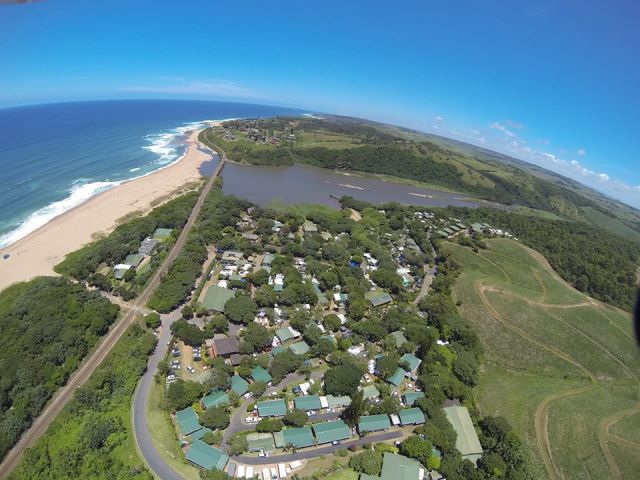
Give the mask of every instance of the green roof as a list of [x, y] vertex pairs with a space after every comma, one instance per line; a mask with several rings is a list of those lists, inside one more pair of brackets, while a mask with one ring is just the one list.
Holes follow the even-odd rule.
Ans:
[[403, 398], [405, 405], [410, 406], [414, 406], [417, 400], [426, 396], [423, 392], [408, 392], [403, 395]]
[[392, 376], [386, 379], [387, 381], [388, 382], [397, 387], [401, 384], [407, 372], [401, 368], [399, 366]]
[[459, 450], [463, 457], [475, 463], [483, 452], [478, 436], [471, 419], [467, 408], [460, 406], [451, 406], [444, 408], [447, 418], [452, 425], [457, 434], [456, 447]]
[[379, 415], [360, 416], [358, 423], [358, 430], [360, 433], [383, 430], [391, 427], [391, 424], [388, 415], [384, 414], [377, 414]]
[[235, 392], [237, 395], [241, 396], [247, 393], [249, 389], [249, 385], [247, 381], [238, 375], [233, 375], [230, 380], [231, 390]]
[[137, 267], [144, 258], [144, 255], [140, 254], [129, 254], [125, 259], [123, 263], [135, 267]]
[[414, 355], [411, 353], [405, 353], [400, 359], [401, 362], [405, 362], [409, 364], [409, 371], [413, 372], [414, 371], [418, 368], [422, 361]]
[[321, 409], [321, 403], [319, 397], [314, 395], [307, 396], [299, 396], [294, 399], [295, 408], [306, 411], [317, 410]]
[[231, 290], [222, 287], [216, 286], [209, 287], [203, 300], [203, 305], [207, 310], [211, 310], [220, 312], [224, 312], [224, 307], [227, 301], [235, 296], [235, 293]]
[[348, 396], [340, 396], [326, 395], [326, 399], [329, 407], [331, 408], [336, 407], [341, 407], [346, 406], [351, 404], [351, 398]]
[[270, 354], [275, 357], [277, 355], [287, 350], [283, 345], [278, 345], [271, 350]]
[[318, 304], [321, 305], [326, 305], [330, 303], [326, 296], [325, 295], [321, 293], [317, 293]]
[[283, 327], [276, 330], [275, 334], [280, 340], [282, 342], [292, 339], [296, 336], [291, 328], [292, 327]]
[[259, 382], [263, 382], [267, 385], [272, 379], [271, 375], [261, 366], [255, 366], [251, 372], [251, 377], [254, 381]]
[[425, 423], [425, 417], [423, 412], [419, 408], [415, 407], [413, 408], [401, 409], [398, 413], [400, 419], [401, 425], [415, 425]]
[[401, 455], [394, 454], [389, 452], [384, 452], [382, 472], [380, 476], [381, 480], [420, 480], [420, 465], [417, 461]]
[[191, 441], [196, 440], [200, 440], [208, 433], [212, 432], [212, 430], [206, 427], [203, 427], [192, 434], [190, 435]]
[[273, 434], [269, 433], [251, 433], [246, 436], [248, 447], [248, 451], [271, 451], [275, 449]]
[[390, 334], [390, 335], [394, 340], [395, 341], [395, 345], [398, 347], [402, 346], [403, 344], [407, 342], [407, 340], [403, 333], [399, 331], [395, 331]]
[[163, 239], [167, 238], [171, 236], [172, 229], [166, 228], [157, 228], [155, 231], [153, 236], [157, 239]]
[[289, 346], [290, 350], [295, 354], [299, 355], [303, 355], [307, 353], [310, 349], [309, 345], [304, 341], [300, 341]]
[[184, 409], [176, 412], [175, 416], [180, 428], [181, 433], [186, 436], [191, 434], [196, 431], [202, 428], [202, 427], [199, 423], [198, 417], [192, 407], [188, 407]]
[[392, 302], [392, 298], [387, 292], [380, 290], [373, 290], [365, 293], [365, 298], [375, 307], [383, 305]]
[[369, 385], [362, 388], [363, 396], [363, 400], [367, 400], [379, 397], [380, 393], [377, 388], [373, 385]]
[[223, 470], [229, 460], [228, 456], [218, 449], [210, 446], [200, 440], [195, 440], [185, 455], [186, 460], [202, 468], [209, 470], [215, 469], [218, 470]]
[[258, 402], [257, 405], [258, 412], [260, 417], [264, 417], [283, 416], [287, 413], [287, 407], [284, 400], [280, 399], [275, 400], [271, 400]]
[[215, 390], [208, 395], [202, 398], [201, 402], [205, 409], [214, 408], [220, 405], [229, 404], [229, 398], [227, 394], [223, 391]]
[[284, 443], [286, 445], [292, 445], [297, 448], [301, 448], [308, 447], [314, 445], [314, 439], [311, 428], [307, 426], [303, 427], [297, 428], [292, 428], [286, 429], [282, 431]]
[[275, 258], [275, 255], [273, 254], [268, 254], [266, 255], [265, 255], [262, 261], [262, 265], [271, 265], [271, 264]]
[[274, 432], [273, 435], [274, 441], [276, 448], [282, 448], [285, 446], [283, 434], [283, 430], [278, 432]]
[[318, 444], [330, 443], [330, 442], [342, 440], [349, 438], [351, 434], [349, 427], [341, 420], [337, 420], [335, 421], [325, 422], [312, 425]]

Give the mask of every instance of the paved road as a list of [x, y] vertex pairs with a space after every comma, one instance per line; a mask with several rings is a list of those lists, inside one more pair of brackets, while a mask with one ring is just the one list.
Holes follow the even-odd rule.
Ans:
[[428, 265], [424, 265], [423, 270], [425, 274], [422, 285], [420, 291], [414, 300], [412, 305], [418, 305], [421, 299], [427, 295], [432, 282], [434, 277], [437, 272], [437, 266], [435, 262], [436, 257], [436, 253], [434, 248], [432, 244], [431, 249], [434, 262], [433, 268]]
[[[139, 382], [134, 395], [132, 414], [132, 419], [134, 434], [138, 450], [148, 466], [157, 477], [166, 480], [181, 479], [182, 477], [169, 466], [162, 458], [156, 449], [153, 443], [147, 422], [146, 413], [150, 389], [152, 385], [159, 361], [166, 355], [168, 348], [167, 343], [170, 339], [170, 325], [181, 316], [177, 310], [163, 318], [163, 325], [158, 344], [148, 363], [146, 372]], [[227, 158], [223, 157], [218, 160], [218, 165], [203, 190], [189, 219], [191, 223], [190, 228], [194, 223], [207, 195], [212, 188], [214, 180], [220, 173]], [[185, 228], [178, 239], [177, 246], [187, 229]]]
[[123, 314], [122, 318], [111, 328], [90, 356], [86, 358], [76, 372], [70, 377], [68, 382], [56, 392], [39, 417], [35, 419], [31, 427], [22, 436], [13, 448], [9, 451], [0, 465], [0, 478], [7, 477], [18, 464], [21, 457], [26, 448], [30, 447], [41, 435], [45, 433], [49, 425], [65, 406], [73, 397], [74, 391], [85, 383], [98, 366], [102, 363], [113, 347], [135, 319], [138, 311], [142, 311], [153, 293], [160, 283], [161, 279], [182, 249], [201, 209], [205, 199], [212, 187], [214, 179], [220, 172], [224, 165], [226, 158], [221, 158], [213, 174], [203, 189], [185, 225], [174, 246], [142, 292], [134, 301], [130, 302], [131, 308]]
[[331, 445], [324, 447], [283, 455], [264, 457], [234, 456], [229, 457], [235, 462], [248, 465], [259, 465], [281, 463], [285, 463], [297, 460], [313, 458], [334, 453], [337, 449], [348, 448], [353, 445], [360, 446], [370, 443], [391, 440], [398, 438], [403, 437], [403, 431], [392, 431], [375, 435], [371, 435], [352, 441], [344, 441], [337, 445]]

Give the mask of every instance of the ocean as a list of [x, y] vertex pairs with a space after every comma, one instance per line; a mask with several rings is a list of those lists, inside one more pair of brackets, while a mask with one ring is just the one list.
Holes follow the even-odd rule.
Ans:
[[4, 247], [24, 237], [56, 217], [101, 192], [114, 187], [127, 180], [145, 175], [176, 162], [184, 152], [185, 132], [201, 125], [203, 121], [245, 117], [265, 117], [284, 114], [298, 115], [302, 112], [279, 107], [223, 102], [156, 100], [104, 101], [38, 105], [6, 109], [0, 109], [0, 247]]

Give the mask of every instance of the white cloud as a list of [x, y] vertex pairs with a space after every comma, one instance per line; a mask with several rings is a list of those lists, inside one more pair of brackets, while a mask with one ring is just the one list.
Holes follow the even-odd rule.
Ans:
[[586, 151], [584, 148], [580, 148], [579, 150], [578, 148], [577, 154], [580, 156], [585, 156], [587, 152]]
[[603, 173], [596, 174], [601, 180], [608, 181], [610, 180], [610, 178], [607, 174]]
[[507, 120], [506, 123], [509, 128], [518, 129], [516, 130], [521, 130], [525, 127], [524, 126], [522, 123], [511, 120]]
[[440, 122], [444, 121], [444, 117], [439, 115], [438, 115], [434, 117], [436, 121]]
[[510, 137], [516, 137], [515, 133], [511, 132], [506, 126], [497, 122], [495, 122], [490, 125], [490, 128], [498, 130]]
[[233, 82], [222, 80], [200, 81], [187, 80], [179, 78], [163, 77], [158, 77], [155, 85], [145, 85], [125, 86], [120, 88], [121, 91], [143, 93], [175, 94], [188, 95], [234, 97], [252, 97], [256, 96], [254, 91]]

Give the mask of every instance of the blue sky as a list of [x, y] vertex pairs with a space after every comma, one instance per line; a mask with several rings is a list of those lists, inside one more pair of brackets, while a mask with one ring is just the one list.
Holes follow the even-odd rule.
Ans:
[[221, 2], [208, 0], [172, 1], [152, 0], [93, 2], [78, 0], [47, 0], [26, 5], [0, 6], [0, 106], [71, 100], [123, 98], [192, 98], [237, 100], [301, 107], [309, 110], [361, 116], [445, 135], [504, 152], [570, 176], [640, 208], [640, 55], [639, 2], [593, 0], [519, 1], [513, 0], [403, 1], [265, 1]]

